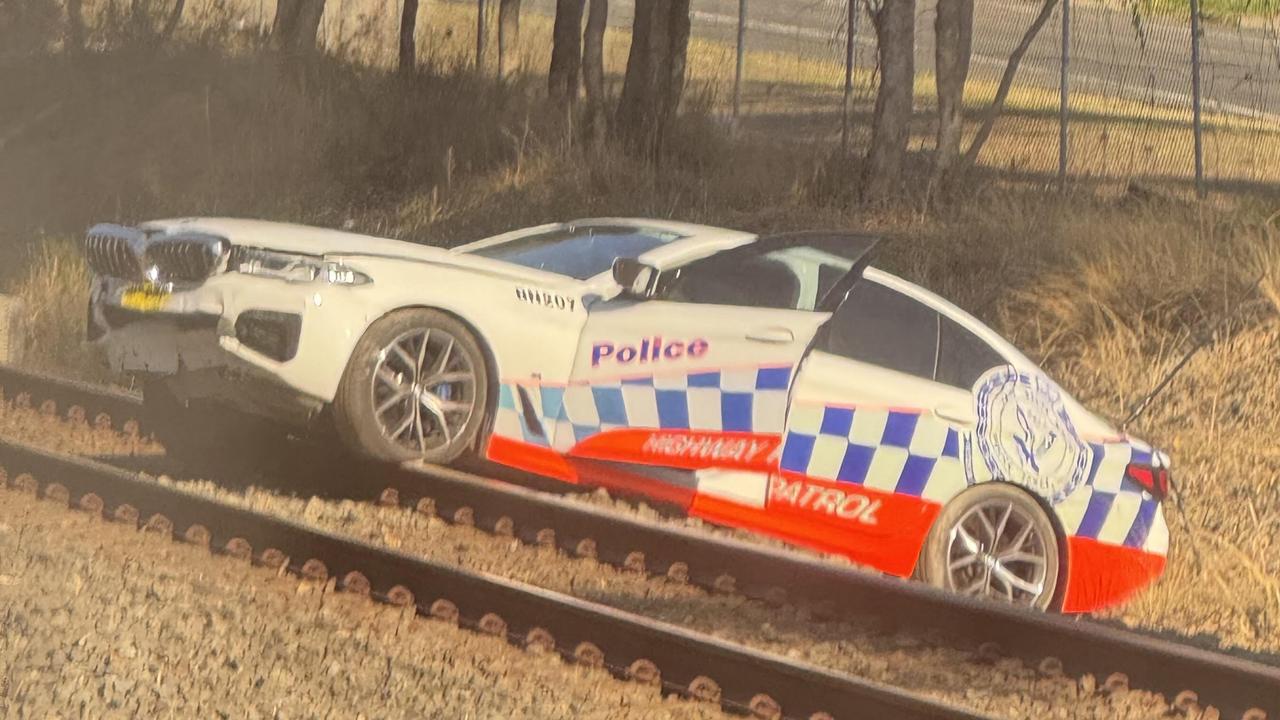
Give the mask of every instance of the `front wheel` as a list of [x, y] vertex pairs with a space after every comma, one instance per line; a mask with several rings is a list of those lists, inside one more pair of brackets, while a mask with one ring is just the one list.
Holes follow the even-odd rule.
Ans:
[[1047, 610], [1054, 599], [1059, 577], [1059, 546], [1054, 526], [1040, 505], [1022, 490], [1006, 483], [990, 482], [972, 488], [951, 501], [940, 514], [923, 548], [920, 561], [920, 578], [932, 585], [965, 595], [987, 597], [1041, 610]]
[[395, 462], [413, 459], [442, 464], [453, 462], [473, 446], [482, 426], [487, 404], [488, 380], [484, 353], [467, 327], [451, 316], [436, 310], [408, 309], [392, 313], [372, 324], [355, 347], [338, 389], [333, 405], [335, 425], [344, 442], [355, 452], [375, 460]]

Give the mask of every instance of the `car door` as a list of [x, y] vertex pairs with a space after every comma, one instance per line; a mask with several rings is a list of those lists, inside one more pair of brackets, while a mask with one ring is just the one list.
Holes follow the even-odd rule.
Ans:
[[787, 396], [795, 368], [826, 315], [803, 310], [692, 303], [658, 299], [639, 301], [617, 299], [590, 308], [569, 384], [564, 391], [561, 419], [554, 431], [555, 447], [573, 457], [687, 470], [717, 467], [766, 470], [775, 462], [787, 409]]
[[[642, 299], [624, 297], [590, 306], [571, 379], [563, 398], [562, 421], [555, 431], [557, 448], [573, 457], [681, 471], [724, 469], [753, 472], [765, 477], [775, 468], [794, 370], [829, 312], [818, 310], [819, 300], [850, 273], [874, 239], [802, 234], [767, 238], [663, 271], [652, 298]], [[764, 481], [756, 494], [763, 506]]]
[[766, 509], [794, 540], [841, 552], [890, 573], [910, 574], [920, 547], [943, 501], [966, 486], [965, 446], [977, 421], [971, 387], [984, 370], [1006, 363], [998, 353], [951, 318], [899, 288], [865, 278], [856, 283], [834, 313], [799, 370], [791, 394], [778, 475], [771, 481]]

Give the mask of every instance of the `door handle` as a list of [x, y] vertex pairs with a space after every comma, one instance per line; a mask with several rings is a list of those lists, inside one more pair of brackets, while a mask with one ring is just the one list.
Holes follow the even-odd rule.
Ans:
[[794, 332], [786, 328], [774, 327], [769, 328], [762, 328], [749, 331], [745, 334], [746, 339], [757, 342], [780, 344], [789, 343], [795, 340]]
[[934, 408], [934, 414], [941, 419], [953, 423], [966, 426], [971, 426], [977, 423], [977, 419], [976, 414], [972, 408], [966, 406], [952, 405], [941, 405]]

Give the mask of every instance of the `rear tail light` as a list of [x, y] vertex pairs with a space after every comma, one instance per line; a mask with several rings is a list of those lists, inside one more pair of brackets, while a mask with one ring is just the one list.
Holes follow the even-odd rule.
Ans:
[[1132, 463], [1126, 467], [1126, 477], [1140, 486], [1158, 500], [1163, 500], [1168, 494], [1170, 483], [1170, 473], [1167, 467], [1144, 464]]

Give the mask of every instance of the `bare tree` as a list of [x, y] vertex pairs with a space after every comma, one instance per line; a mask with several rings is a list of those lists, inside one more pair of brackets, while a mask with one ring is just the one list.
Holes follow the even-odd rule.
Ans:
[[484, 70], [489, 31], [488, 14], [488, 0], [477, 0], [476, 50], [475, 59], [475, 66], [477, 74], [482, 74]]
[[185, 8], [186, 0], [176, 0], [161, 31], [160, 37], [160, 41], [166, 41], [171, 38], [180, 22]]
[[880, 64], [880, 82], [875, 105], [871, 145], [868, 153], [864, 181], [864, 199], [883, 200], [899, 185], [906, 156], [913, 102], [914, 64], [915, 0], [881, 0], [878, 7], [872, 7], [872, 17], [878, 41]]
[[319, 25], [324, 12], [325, 0], [279, 0], [273, 28], [273, 39], [279, 49], [295, 54], [308, 54], [316, 49]]
[[606, 98], [604, 82], [603, 51], [604, 37], [607, 22], [608, 0], [590, 0], [588, 17], [584, 34], [583, 63], [583, 78], [588, 110], [587, 121], [587, 132], [591, 140], [598, 142], [604, 140], [607, 123]]
[[602, 105], [604, 100], [604, 79], [603, 56], [604, 36], [607, 24], [608, 8], [608, 0], [590, 0], [583, 44], [583, 82], [588, 102], [595, 107]]
[[521, 0], [499, 0], [498, 15], [498, 73], [500, 77], [506, 77], [513, 71], [515, 64], [515, 56], [518, 45], [520, 12]]
[[935, 52], [936, 86], [938, 102], [938, 123], [936, 149], [934, 161], [934, 181], [939, 180], [960, 158], [963, 129], [963, 98], [971, 57], [974, 5], [973, 0], [938, 0], [935, 21]]
[[1010, 56], [1003, 72], [1000, 83], [993, 101], [984, 114], [983, 121], [964, 156], [964, 167], [969, 168], [976, 164], [977, 157], [992, 131], [995, 122], [1001, 113], [1014, 79], [1021, 60], [1044, 25], [1051, 16], [1059, 0], [1044, 0], [1038, 15], [1034, 18]]
[[553, 31], [553, 43], [548, 80], [548, 90], [551, 98], [561, 102], [573, 103], [577, 100], [582, 59], [581, 50], [583, 12], [585, 0], [557, 0]]
[[402, 74], [412, 73], [416, 68], [416, 28], [419, 5], [419, 0], [404, 0], [402, 10], [399, 34], [399, 46], [398, 69]]
[[686, 58], [690, 28], [689, 0], [636, 0], [631, 47], [616, 118], [619, 131], [636, 147], [648, 153], [656, 160], [662, 148], [667, 128], [677, 109], [684, 86]]
[[67, 48], [76, 53], [84, 49], [85, 31], [82, 6], [82, 0], [67, 0], [66, 7], [68, 30], [68, 40]]

